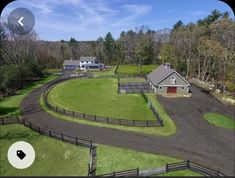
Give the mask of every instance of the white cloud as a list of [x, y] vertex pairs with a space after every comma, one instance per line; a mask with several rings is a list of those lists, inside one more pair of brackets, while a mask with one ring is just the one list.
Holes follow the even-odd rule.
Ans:
[[190, 14], [193, 16], [200, 16], [208, 14], [206, 13], [208, 12], [197, 10], [195, 11], [190, 11]]
[[136, 15], [143, 15], [151, 11], [151, 6], [143, 4], [126, 4], [123, 6], [123, 10], [124, 9], [130, 12], [130, 13], [134, 13]]

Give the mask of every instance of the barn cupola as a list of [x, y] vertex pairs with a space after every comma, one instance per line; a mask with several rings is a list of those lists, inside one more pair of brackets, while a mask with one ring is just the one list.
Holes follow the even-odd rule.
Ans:
[[170, 63], [165, 63], [163, 64], [165, 68], [170, 68]]

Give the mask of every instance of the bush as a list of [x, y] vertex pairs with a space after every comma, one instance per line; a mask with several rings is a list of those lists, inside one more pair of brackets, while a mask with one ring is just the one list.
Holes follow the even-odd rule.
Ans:
[[14, 65], [4, 65], [0, 67], [0, 91], [4, 92], [8, 89], [14, 88], [18, 86], [20, 83], [19, 73], [18, 68]]

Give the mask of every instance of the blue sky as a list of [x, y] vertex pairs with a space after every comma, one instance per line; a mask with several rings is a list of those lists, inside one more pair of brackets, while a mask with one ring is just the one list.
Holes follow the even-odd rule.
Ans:
[[234, 15], [230, 7], [226, 4], [217, 0], [39, 0], [18, 0], [7, 5], [3, 10], [1, 17], [1, 22], [7, 19], [9, 13], [14, 9], [18, 7], [24, 7], [32, 11], [35, 17], [35, 25], [34, 29], [38, 34], [40, 39], [45, 40], [57, 41], [61, 39], [68, 40], [72, 37], [76, 38], [78, 40], [95, 40], [100, 36], [104, 37], [109, 32], [113, 33], [114, 38], [118, 38], [121, 31], [125, 31], [131, 29], [144, 25], [153, 30], [156, 30], [166, 28], [171, 28], [178, 20], [182, 20], [186, 24], [190, 22], [196, 22], [199, 18], [203, 18], [209, 14], [212, 10], [217, 9], [221, 11], [221, 12], [228, 11], [234, 19]]

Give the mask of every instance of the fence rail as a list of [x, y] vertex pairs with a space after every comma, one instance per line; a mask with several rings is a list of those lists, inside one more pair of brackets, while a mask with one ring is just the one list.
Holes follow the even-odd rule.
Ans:
[[48, 102], [48, 95], [52, 88], [57, 84], [65, 81], [70, 79], [77, 78], [85, 79], [86, 78], [94, 78], [92, 77], [76, 76], [73, 77], [68, 77], [60, 79], [57, 80], [50, 83], [45, 89], [43, 93], [43, 100], [47, 107], [56, 112], [76, 118], [78, 118], [86, 120], [98, 122], [111, 124], [129, 126], [148, 127], [156, 127], [163, 126], [162, 124], [157, 121], [159, 120], [131, 120], [120, 118], [112, 118], [108, 116], [101, 116], [93, 115], [85, 113], [82, 113], [61, 108], [54, 106]]
[[166, 164], [166, 172], [170, 172], [175, 171], [188, 169], [193, 171], [196, 172], [197, 172], [205, 176], [219, 176], [223, 177], [225, 175], [223, 174], [218, 170], [219, 171], [217, 171], [206, 167], [192, 162], [190, 160], [186, 160], [188, 161], [178, 162], [179, 163]]
[[131, 176], [139, 176], [139, 168], [135, 169], [132, 169], [121, 171], [110, 173], [98, 175], [98, 176], [105, 177], [116, 177]]
[[83, 139], [76, 137], [71, 136], [61, 133], [48, 129], [40, 127], [26, 120], [22, 119], [18, 117], [8, 117], [10, 118], [6, 118], [0, 119], [0, 125], [17, 124], [22, 124], [26, 127], [30, 128], [30, 129], [35, 131], [42, 135], [48, 136], [51, 138], [57, 139], [62, 141], [76, 145], [83, 146], [90, 148], [90, 157], [88, 167], [88, 175], [91, 176], [95, 176], [96, 172], [96, 156], [97, 158], [96, 151], [96, 147], [92, 142], [92, 140]]

